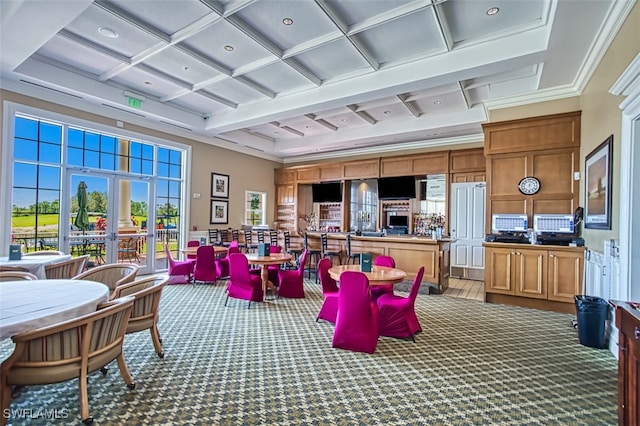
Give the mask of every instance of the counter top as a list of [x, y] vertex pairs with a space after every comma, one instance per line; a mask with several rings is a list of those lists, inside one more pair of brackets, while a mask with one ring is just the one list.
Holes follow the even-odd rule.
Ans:
[[529, 249], [551, 250], [562, 251], [582, 251], [587, 249], [583, 246], [577, 247], [555, 245], [541, 245], [537, 244], [517, 243], [490, 242], [489, 242], [483, 242], [484, 247], [498, 248]]
[[[393, 242], [410, 243], [431, 244], [435, 244], [441, 242], [455, 242], [455, 239], [445, 238], [434, 240], [433, 238], [426, 236], [404, 235], [394, 235], [372, 236], [359, 236], [351, 233], [351, 241], [382, 241]], [[327, 233], [328, 239], [339, 239], [343, 240], [346, 239], [346, 233]], [[320, 232], [308, 232], [309, 237], [316, 238], [320, 238]]]

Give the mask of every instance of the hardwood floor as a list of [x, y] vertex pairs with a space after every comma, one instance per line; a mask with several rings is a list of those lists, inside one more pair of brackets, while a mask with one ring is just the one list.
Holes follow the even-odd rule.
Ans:
[[449, 287], [442, 293], [446, 296], [468, 299], [483, 301], [484, 299], [484, 282], [480, 281], [456, 278], [449, 278]]

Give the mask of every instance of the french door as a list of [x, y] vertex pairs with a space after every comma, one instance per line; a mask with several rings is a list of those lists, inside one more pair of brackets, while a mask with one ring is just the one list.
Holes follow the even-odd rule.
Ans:
[[74, 171], [68, 172], [66, 180], [69, 199], [62, 217], [69, 217], [69, 224], [63, 228], [63, 250], [72, 254], [82, 255], [87, 254], [92, 264], [133, 263], [140, 267], [139, 274], [147, 274], [154, 271], [155, 245], [155, 212], [152, 180], [148, 178], [139, 178], [99, 172], [89, 172], [83, 169], [82, 172]]

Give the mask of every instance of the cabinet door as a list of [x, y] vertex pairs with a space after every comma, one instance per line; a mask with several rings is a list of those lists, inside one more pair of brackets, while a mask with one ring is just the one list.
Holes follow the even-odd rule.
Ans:
[[513, 275], [512, 266], [514, 254], [513, 250], [498, 248], [485, 248], [486, 257], [485, 270], [486, 274], [485, 281], [485, 292], [507, 294], [514, 295], [513, 280]]
[[546, 299], [547, 297], [547, 251], [538, 249], [534, 250], [518, 249], [514, 257], [515, 295], [524, 297]]
[[549, 292], [548, 299], [551, 300], [574, 303], [574, 295], [582, 294], [583, 256], [584, 256], [582, 251], [578, 253], [561, 251], [549, 251], [548, 260], [548, 290]]
[[276, 185], [276, 204], [282, 204], [280, 205], [289, 204], [294, 204], [295, 201], [294, 196], [294, 184], [290, 184], [286, 185]]

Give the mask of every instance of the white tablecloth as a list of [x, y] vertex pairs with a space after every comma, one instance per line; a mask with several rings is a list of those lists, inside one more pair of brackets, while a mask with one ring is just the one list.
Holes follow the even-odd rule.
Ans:
[[8, 260], [8, 257], [0, 257], [0, 266], [16, 266], [26, 268], [41, 279], [46, 279], [45, 266], [51, 264], [64, 261], [71, 259], [71, 255], [38, 255], [34, 256], [23, 256], [21, 260]]
[[78, 317], [95, 311], [98, 304], [108, 300], [109, 290], [107, 286], [98, 282], [82, 280], [54, 279], [50, 280], [14, 281], [0, 282], [0, 340], [7, 338], [21, 332], [27, 331], [54, 324]]

